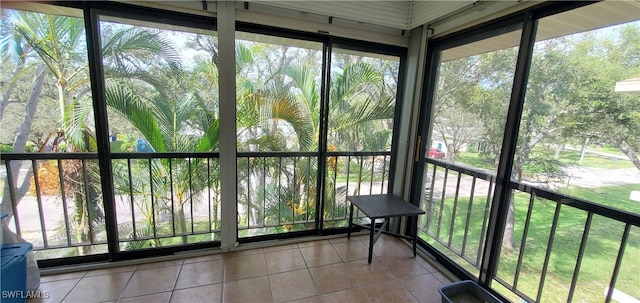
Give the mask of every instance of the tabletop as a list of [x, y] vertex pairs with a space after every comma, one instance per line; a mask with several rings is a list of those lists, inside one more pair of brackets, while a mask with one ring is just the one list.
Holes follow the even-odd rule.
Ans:
[[412, 204], [392, 194], [381, 194], [379, 195], [348, 196], [347, 199], [348, 200], [367, 216], [374, 219], [379, 218], [386, 218], [400, 216], [413, 216], [426, 213], [423, 210]]

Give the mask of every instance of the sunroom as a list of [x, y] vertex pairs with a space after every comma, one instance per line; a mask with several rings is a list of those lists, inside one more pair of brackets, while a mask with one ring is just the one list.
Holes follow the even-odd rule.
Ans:
[[[640, 295], [640, 94], [627, 84], [640, 77], [640, 4], [636, 1], [569, 2], [505, 1], [413, 1], [99, 1], [3, 2], [0, 41], [2, 56], [0, 123], [2, 202], [4, 243], [29, 241], [43, 277], [42, 284], [67, 289], [63, 295], [46, 292], [29, 293], [30, 299], [49, 294], [52, 301], [138, 301], [146, 299], [157, 301], [194, 301], [182, 296], [189, 287], [218, 287], [204, 301], [282, 301], [347, 300], [335, 293], [339, 290], [364, 300], [439, 302], [437, 287], [459, 280], [473, 280], [500, 299], [515, 302], [637, 302]], [[384, 235], [376, 246], [372, 265], [362, 266], [369, 241], [365, 230], [348, 240], [349, 196], [393, 194], [425, 211], [416, 221], [406, 217], [390, 220], [387, 230], [418, 237], [419, 256], [414, 260], [407, 242]], [[98, 270], [121, 276], [112, 286], [119, 289], [102, 297], [73, 296]], [[134, 291], [147, 270], [175, 269], [175, 276], [167, 289], [144, 293]], [[203, 270], [205, 261], [218, 276], [205, 284], [181, 284], [181, 272]], [[285, 283], [284, 272], [310, 283], [282, 290], [273, 284]], [[249, 285], [266, 284], [266, 297], [250, 297]], [[260, 266], [265, 272], [234, 276], [233, 263], [250, 271]], [[419, 290], [426, 274], [435, 281], [428, 292]], [[342, 276], [352, 280], [354, 287], [337, 287]], [[355, 210], [358, 223], [372, 225], [362, 212]], [[362, 270], [378, 279], [363, 278]], [[334, 275], [333, 287], [324, 282]]]

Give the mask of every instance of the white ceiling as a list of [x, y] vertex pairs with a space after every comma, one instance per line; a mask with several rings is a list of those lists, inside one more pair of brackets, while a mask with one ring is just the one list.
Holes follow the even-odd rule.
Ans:
[[[251, 0], [244, 1], [234, 0], [115, 0], [140, 5], [207, 15], [215, 14], [218, 1], [234, 1], [236, 6], [236, 20], [240, 21], [311, 32], [328, 33], [332, 35], [403, 46], [408, 44], [409, 30], [422, 26], [430, 27], [430, 36], [438, 36], [514, 12], [542, 2], [541, 0], [451, 0], [447, 1], [437, 0]], [[538, 39], [546, 39], [631, 19], [637, 19], [640, 15], [640, 0], [609, 0], [602, 3], [555, 18], [548, 18], [549, 26], [539, 29]], [[517, 44], [518, 39], [506, 35], [504, 43], [511, 45]], [[497, 44], [495, 39], [487, 49], [487, 45], [480, 46], [485, 50], [505, 45]]]
[[304, 0], [210, 0], [206, 1], [190, 0], [116, 0], [124, 2], [169, 9], [181, 8], [197, 11], [203, 11], [206, 3], [206, 11], [215, 13], [217, 1], [234, 1], [239, 11], [244, 10], [257, 13], [267, 13], [295, 19], [300, 18], [299, 14], [304, 14], [310, 19], [323, 18], [328, 21], [331, 16], [333, 22], [349, 22], [364, 25], [372, 25], [397, 30], [410, 30], [422, 25], [427, 25], [463, 14], [476, 13], [495, 3], [500, 3], [501, 9], [532, 1], [520, 0], [451, 0], [447, 1], [439, 0]]
[[115, 0], [139, 5], [206, 15], [216, 14], [218, 1], [234, 1], [236, 8], [236, 20], [240, 21], [311, 32], [326, 33], [337, 36], [402, 46], [406, 46], [410, 35], [408, 31], [424, 25], [431, 27], [430, 35], [440, 35], [483, 18], [492, 18], [509, 11], [525, 8], [540, 0], [412, 0], [249, 0], [245, 1], [234, 0]]
[[475, 1], [462, 0], [454, 1], [412, 0], [408, 1], [398, 0], [373, 0], [337, 1], [333, 0], [321, 1], [270, 1], [252, 1], [248, 3], [258, 3], [262, 5], [275, 7], [347, 20], [388, 27], [403, 30], [409, 30], [436, 20], [473, 4]]

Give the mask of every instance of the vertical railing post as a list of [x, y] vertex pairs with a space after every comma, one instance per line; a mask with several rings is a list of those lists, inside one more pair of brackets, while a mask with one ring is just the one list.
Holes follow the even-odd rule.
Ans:
[[330, 37], [328, 43], [323, 44], [322, 80], [320, 90], [320, 103], [321, 103], [319, 116], [320, 118], [319, 131], [317, 183], [318, 184], [316, 192], [315, 229], [320, 235], [324, 226], [324, 216], [326, 181], [327, 158], [328, 114], [329, 116], [330, 89], [331, 56], [332, 50], [332, 41]]

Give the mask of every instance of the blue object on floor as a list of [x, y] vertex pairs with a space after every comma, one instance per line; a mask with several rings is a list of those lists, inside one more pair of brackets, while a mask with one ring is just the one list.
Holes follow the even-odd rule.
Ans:
[[0, 286], [1, 292], [2, 302], [13, 303], [22, 302], [26, 302], [27, 293], [26, 288], [26, 271], [27, 267], [26, 260], [26, 253], [32, 249], [32, 243], [8, 243], [2, 245], [1, 258], [1, 282]]

